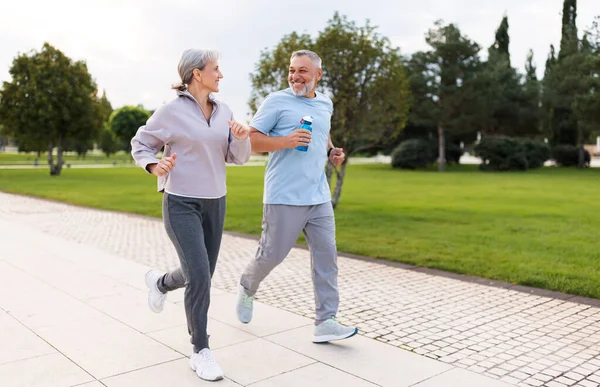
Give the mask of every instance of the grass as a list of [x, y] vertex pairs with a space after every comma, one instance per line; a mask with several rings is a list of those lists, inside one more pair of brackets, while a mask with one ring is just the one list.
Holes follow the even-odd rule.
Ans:
[[[107, 158], [104, 154], [89, 154], [84, 158], [79, 158], [78, 156], [71, 154], [63, 155], [63, 159], [65, 163], [74, 164], [111, 164], [114, 162], [121, 164], [132, 164], [133, 162], [131, 157], [128, 153], [120, 152]], [[37, 159], [40, 166], [47, 166], [47, 153], [43, 154], [38, 158], [37, 153], [4, 153], [0, 152], [0, 166], [5, 165], [33, 165], [35, 159]], [[57, 160], [57, 155], [53, 154], [55, 164]]]
[[[355, 165], [348, 168], [341, 202], [336, 211], [338, 249], [342, 251], [553, 290], [590, 297], [600, 298], [600, 247], [598, 242], [599, 220], [597, 194], [600, 190], [600, 169], [583, 170], [546, 168], [524, 173], [482, 173], [469, 166], [455, 167], [443, 174], [432, 171], [396, 171], [385, 165]], [[112, 169], [64, 170], [60, 177], [50, 177], [47, 170], [0, 170], [0, 190], [55, 199], [87, 206], [159, 217], [161, 196], [155, 192], [155, 180], [138, 169]], [[225, 229], [250, 234], [260, 234], [263, 167], [228, 168], [228, 211]]]

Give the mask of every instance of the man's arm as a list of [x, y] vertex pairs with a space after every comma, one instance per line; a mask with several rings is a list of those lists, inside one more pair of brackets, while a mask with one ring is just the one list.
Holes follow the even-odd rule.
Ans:
[[254, 128], [250, 126], [250, 138], [252, 150], [256, 152], [271, 152], [288, 148], [294, 148], [298, 146], [308, 146], [311, 140], [311, 135], [310, 131], [303, 129], [294, 130], [289, 136], [270, 136], [266, 135]]

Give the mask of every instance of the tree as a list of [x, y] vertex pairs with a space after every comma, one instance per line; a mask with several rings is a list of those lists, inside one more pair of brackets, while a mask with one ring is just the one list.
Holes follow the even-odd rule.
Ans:
[[102, 96], [99, 100], [99, 105], [100, 109], [99, 114], [99, 119], [100, 119], [102, 123], [104, 123], [108, 122], [113, 111], [112, 105], [111, 104], [107, 97], [106, 92], [104, 89], [103, 92]]
[[550, 45], [550, 51], [545, 63], [544, 77], [541, 83], [542, 92], [541, 96], [542, 110], [542, 121], [543, 131], [551, 138], [551, 143], [555, 144], [558, 142], [556, 137], [554, 128], [555, 122], [554, 115], [557, 96], [557, 81], [555, 75], [557, 60], [556, 52], [554, 46], [555, 45]]
[[6, 145], [8, 144], [9, 140], [8, 136], [5, 133], [5, 131], [2, 125], [0, 123], [0, 151], [3, 151]]
[[[48, 161], [51, 176], [59, 175], [63, 165], [63, 152], [67, 144], [72, 140], [83, 141], [94, 138], [97, 131], [98, 108], [95, 102], [97, 93], [96, 86], [90, 75], [84, 62], [71, 60], [60, 51], [46, 42], [39, 52], [33, 51], [28, 54], [20, 54], [15, 58], [9, 71], [12, 78], [12, 82], [5, 82], [0, 97], [0, 116], [8, 133], [13, 136], [19, 145], [20, 150], [36, 151], [40, 152], [45, 148], [48, 152]], [[52, 150], [57, 147], [57, 159], [55, 164]]]
[[98, 113], [92, 127], [89, 132], [86, 132], [86, 137], [76, 136], [70, 141], [66, 149], [75, 151], [79, 157], [85, 158], [86, 155], [89, 150], [93, 149], [95, 143], [97, 143], [104, 130], [106, 124], [112, 112], [112, 107], [104, 90], [102, 97], [94, 96], [94, 102], [98, 110]]
[[507, 62], [507, 66], [510, 67], [510, 59], [509, 46], [510, 40], [508, 31], [509, 27], [508, 18], [506, 14], [502, 20], [500, 25], [496, 31], [495, 38], [495, 42], [489, 49], [490, 56], [500, 56], [504, 58]]
[[130, 141], [135, 135], [140, 126], [145, 125], [151, 114], [146, 110], [139, 106], [125, 106], [116, 110], [111, 114], [109, 122], [110, 128], [113, 131], [121, 145], [120, 149], [130, 152], [131, 150], [131, 146]]
[[563, 5], [560, 49], [556, 59], [553, 51], [548, 59], [546, 73], [544, 79], [544, 94], [545, 111], [550, 115], [545, 118], [545, 129], [553, 144], [577, 144], [579, 131], [577, 119], [572, 110], [572, 98], [576, 91], [567, 89], [572, 82], [565, 82], [566, 71], [572, 71], [573, 59], [563, 63], [568, 57], [578, 54], [579, 46], [576, 23], [577, 9], [576, 0], [564, 0]]
[[106, 95], [105, 89], [99, 103], [100, 105], [100, 115], [102, 123], [102, 128], [100, 131], [97, 141], [98, 147], [105, 153], [106, 157], [109, 157], [120, 149], [118, 140], [115, 134], [111, 129], [109, 122], [113, 109], [111, 104]]
[[[284, 37], [273, 50], [264, 50], [252, 76], [253, 93], [249, 103], [251, 110], [256, 111], [258, 101], [270, 92], [288, 87], [287, 78], [287, 68], [292, 51], [300, 49], [311, 49], [318, 53], [323, 61], [323, 77], [319, 90], [331, 96], [334, 106], [331, 135], [335, 145], [344, 148], [347, 159], [354, 154], [375, 149], [382, 149], [400, 133], [405, 124], [408, 112], [409, 93], [405, 69], [398, 51], [392, 47], [388, 39], [378, 35], [376, 27], [370, 25], [368, 20], [364, 26], [359, 26], [336, 12], [325, 28], [313, 42], [308, 35], [300, 35], [293, 33]], [[332, 202], [335, 207], [340, 198], [344, 181], [347, 161], [336, 172], [337, 177]], [[328, 179], [333, 174], [333, 166], [328, 162], [327, 169]]]
[[[589, 60], [598, 62], [600, 55], [600, 15], [595, 17], [595, 19], [592, 25], [587, 32], [587, 38], [588, 36], [592, 56]], [[600, 81], [600, 75], [596, 75], [595, 82], [592, 83], [593, 87], [593, 95], [596, 95], [594, 100], [590, 95], [589, 102], [595, 101], [596, 106], [595, 110], [593, 107], [589, 112], [590, 116], [594, 113], [592, 112], [600, 113], [600, 87], [597, 82]], [[585, 121], [595, 122], [595, 124], [590, 125], [591, 132], [590, 134], [593, 139], [600, 136], [600, 116], [595, 119], [592, 118], [586, 118]], [[597, 70], [595, 74], [598, 74]], [[593, 64], [591, 67], [594, 68]]]
[[561, 60], [564, 58], [574, 54], [578, 51], [578, 40], [576, 20], [577, 16], [577, 0], [564, 0], [563, 4], [561, 38], [559, 55], [558, 59]]
[[[408, 83], [404, 65], [397, 49], [392, 48], [389, 40], [377, 33], [377, 27], [370, 25], [368, 19], [364, 26], [359, 26], [336, 12], [323, 31], [319, 33], [314, 46], [321, 56], [325, 64], [322, 85], [332, 98], [334, 105], [331, 136], [335, 145], [343, 148], [347, 156], [346, 160], [336, 172], [336, 184], [333, 197], [333, 204], [337, 206], [342, 190], [348, 158], [354, 154], [374, 149], [382, 149], [399, 135], [406, 123], [410, 101]], [[332, 165], [328, 164], [330, 172]]]
[[541, 92], [540, 83], [537, 77], [537, 70], [533, 58], [533, 51], [530, 50], [527, 57], [525, 65], [525, 78], [522, 93], [522, 102], [519, 108], [519, 121], [518, 125], [520, 129], [518, 133], [525, 134], [534, 134], [538, 135], [541, 133], [540, 126], [540, 104]]
[[592, 132], [600, 127], [600, 104], [599, 100], [600, 76], [600, 54], [598, 50], [598, 26], [596, 21], [590, 30], [586, 32], [580, 41], [577, 36], [576, 15], [576, 0], [565, 0], [563, 8], [563, 20], [561, 46], [557, 61], [549, 57], [547, 72], [544, 81], [544, 101], [546, 109], [550, 114], [546, 119], [547, 125], [546, 129], [551, 133], [554, 144], [563, 144], [576, 145], [579, 150], [579, 160], [578, 164], [580, 168], [585, 166], [585, 154], [583, 145]]
[[251, 86], [252, 84], [251, 96], [248, 102], [252, 115], [255, 114], [262, 101], [271, 93], [284, 89], [288, 87], [288, 70], [291, 54], [295, 51], [306, 49], [312, 50], [314, 43], [309, 35], [293, 33], [284, 36], [272, 50], [266, 48], [261, 52], [259, 60], [255, 66], [255, 71], [250, 74]]
[[415, 122], [428, 123], [435, 123], [438, 133], [439, 155], [439, 170], [444, 172], [446, 161], [446, 138], [448, 134], [452, 135], [466, 132], [476, 127], [481, 120], [481, 112], [483, 105], [477, 89], [478, 75], [481, 65], [478, 55], [480, 49], [479, 45], [462, 35], [459, 29], [453, 24], [444, 25], [442, 21], [437, 21], [434, 28], [430, 29], [426, 35], [426, 41], [431, 47], [430, 51], [417, 53], [411, 59], [411, 82], [414, 92], [416, 87], [422, 90], [420, 95], [415, 97], [415, 106], [412, 112], [412, 116]]
[[[436, 101], [437, 97], [437, 85], [432, 82], [435, 78], [431, 72], [431, 63], [433, 59], [430, 52], [417, 52], [406, 62], [407, 71], [409, 75], [409, 85], [411, 92], [411, 102], [409, 117], [409, 123], [424, 132], [426, 138], [433, 132], [437, 133], [437, 119], [431, 114], [437, 110], [437, 105]], [[415, 134], [419, 133], [416, 129]]]
[[106, 157], [110, 157], [110, 155], [114, 154], [121, 149], [121, 145], [114, 132], [111, 130], [110, 126], [106, 123], [103, 128], [100, 134], [98, 141], [98, 147], [102, 150]]
[[505, 15], [496, 33], [495, 42], [488, 50], [488, 61], [482, 65], [482, 69], [477, 78], [477, 88], [480, 94], [481, 118], [481, 125], [483, 133], [488, 135], [527, 136], [538, 134], [539, 130], [536, 117], [539, 101], [539, 93], [532, 51], [527, 59], [526, 66], [527, 74], [525, 78], [514, 68], [510, 64], [508, 25], [508, 19]]
[[600, 129], [600, 55], [594, 49], [590, 43], [586, 34], [580, 43], [578, 52], [565, 58], [562, 64], [562, 68], [566, 71], [560, 88], [572, 92], [570, 108], [577, 122], [577, 145], [579, 152], [578, 167], [583, 168], [585, 163], [584, 141], [592, 131]]

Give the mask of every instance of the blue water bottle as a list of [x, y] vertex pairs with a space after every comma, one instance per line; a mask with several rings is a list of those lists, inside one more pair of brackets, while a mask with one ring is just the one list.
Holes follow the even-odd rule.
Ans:
[[[311, 116], [305, 116], [301, 119], [299, 129], [305, 129], [311, 132], [312, 134], [312, 129], [313, 117]], [[294, 149], [305, 152], [308, 150], [308, 146], [299, 146]]]

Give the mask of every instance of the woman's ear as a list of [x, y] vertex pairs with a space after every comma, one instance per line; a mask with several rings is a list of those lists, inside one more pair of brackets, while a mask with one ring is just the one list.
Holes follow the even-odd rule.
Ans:
[[197, 80], [201, 81], [201, 73], [199, 69], [194, 69], [193, 72], [193, 76], [198, 78], [197, 79]]

